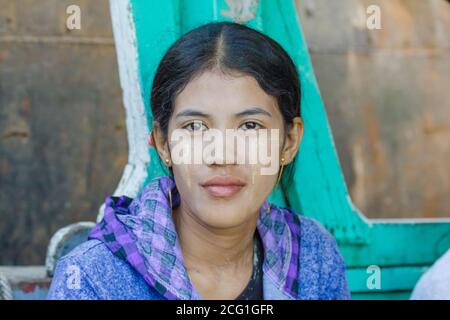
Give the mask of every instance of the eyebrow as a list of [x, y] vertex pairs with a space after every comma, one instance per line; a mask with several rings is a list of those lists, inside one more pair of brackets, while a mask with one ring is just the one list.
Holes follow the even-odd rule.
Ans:
[[[240, 117], [254, 115], [263, 115], [267, 116], [272, 117], [271, 113], [268, 112], [258, 107], [252, 107], [235, 114], [235, 117]], [[198, 117], [209, 118], [212, 116], [211, 115], [192, 109], [187, 109], [185, 110], [180, 112], [175, 116], [176, 118], [183, 117]]]
[[210, 115], [203, 113], [203, 112], [191, 109], [187, 109], [178, 113], [176, 116], [176, 118], [183, 117], [199, 117], [210, 118]]
[[252, 115], [265, 115], [271, 117], [272, 117], [272, 114], [258, 107], [252, 107], [236, 114], [234, 115], [237, 117], [247, 116]]

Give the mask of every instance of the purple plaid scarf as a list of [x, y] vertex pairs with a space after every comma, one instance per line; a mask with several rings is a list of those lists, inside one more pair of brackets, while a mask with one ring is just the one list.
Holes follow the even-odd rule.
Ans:
[[[104, 217], [94, 228], [89, 235], [89, 239], [97, 239], [103, 242], [116, 255], [126, 260], [144, 279], [151, 286], [167, 299], [203, 299], [193, 285], [186, 270], [174, 223], [171, 214], [168, 195], [169, 185], [172, 191], [172, 200], [174, 209], [180, 202], [180, 197], [175, 187], [175, 183], [172, 177], [165, 176], [156, 178], [149, 183], [138, 195], [134, 200], [126, 196], [114, 197], [110, 196], [106, 198], [105, 205]], [[294, 299], [299, 297], [299, 274], [300, 218], [290, 210], [279, 208], [271, 203], [269, 213], [266, 212], [269, 204], [266, 200], [260, 209], [257, 229], [263, 242], [264, 252], [263, 273], [280, 288], [284, 289]]]

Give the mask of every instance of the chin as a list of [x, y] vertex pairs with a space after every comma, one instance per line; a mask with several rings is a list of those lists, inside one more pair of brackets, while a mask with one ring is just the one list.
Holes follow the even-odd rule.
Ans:
[[228, 228], [235, 227], [245, 222], [246, 218], [243, 214], [242, 209], [236, 209], [233, 205], [233, 208], [217, 208], [210, 210], [207, 212], [203, 212], [199, 218], [206, 224], [211, 227], [216, 228]]

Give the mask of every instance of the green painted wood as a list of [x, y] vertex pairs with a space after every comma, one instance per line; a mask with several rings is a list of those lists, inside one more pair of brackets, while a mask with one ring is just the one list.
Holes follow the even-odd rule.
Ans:
[[[450, 246], [449, 222], [424, 222], [420, 223], [408, 222], [390, 223], [377, 223], [370, 226], [368, 236], [369, 242], [364, 245], [341, 245], [340, 249], [345, 259], [348, 269], [347, 276], [353, 299], [407, 299], [419, 278]], [[366, 268], [371, 265], [378, 265], [381, 269], [381, 290], [368, 290], [367, 285], [367, 279], [369, 275]]]
[[[296, 12], [294, 0], [265, 0], [259, 2], [255, 18], [246, 24], [269, 35], [278, 41], [289, 53], [295, 62], [301, 76], [302, 90], [302, 116], [305, 126], [305, 132], [298, 156], [295, 161], [295, 173], [292, 181], [286, 181], [292, 186], [285, 195], [278, 189], [273, 191], [269, 199], [282, 206], [286, 205], [285, 196], [292, 207], [298, 213], [318, 219], [334, 236], [337, 240], [349, 269], [349, 281], [355, 293], [354, 298], [407, 298], [417, 278], [419, 270], [432, 264], [450, 245], [450, 220], [433, 222], [425, 221], [374, 221], [366, 219], [351, 201], [339, 162], [326, 113], [314, 73], [307, 46]], [[231, 20], [221, 14], [229, 8], [225, 0], [170, 0], [166, 1], [148, 0], [130, 0], [131, 6], [130, 11], [135, 25], [138, 55], [139, 74], [148, 122], [151, 127], [152, 117], [149, 99], [151, 84], [158, 63], [169, 46], [182, 34], [202, 24], [212, 21]], [[383, 268], [389, 267], [386, 277], [383, 281], [386, 285], [386, 291], [359, 293], [363, 271], [372, 263]], [[157, 176], [167, 174], [154, 149], [150, 148], [151, 159], [148, 169], [147, 182]]]
[[398, 292], [384, 292], [360, 293], [353, 293], [352, 291], [352, 299], [355, 300], [406, 300], [410, 299], [411, 293], [410, 291], [400, 291]]
[[426, 266], [406, 266], [402, 267], [380, 267], [380, 289], [372, 289], [367, 283], [373, 273], [366, 268], [349, 268], [347, 272], [348, 284], [352, 292], [357, 293], [375, 293], [405, 291], [410, 291], [423, 273], [430, 267]]
[[373, 264], [382, 266], [419, 265], [430, 265], [446, 252], [450, 245], [450, 224], [447, 222], [420, 222], [405, 221], [394, 223], [374, 223], [369, 228], [368, 234], [369, 242], [362, 246], [344, 244], [339, 247], [345, 258], [346, 262], [349, 267], [366, 267]]

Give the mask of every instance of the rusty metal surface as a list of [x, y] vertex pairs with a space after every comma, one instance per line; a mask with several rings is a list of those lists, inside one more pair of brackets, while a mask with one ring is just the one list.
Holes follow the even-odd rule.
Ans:
[[[329, 1], [325, 0], [311, 1], [297, 1], [298, 11], [310, 49], [316, 75], [327, 110], [344, 174], [354, 203], [370, 218], [440, 217], [450, 216], [450, 89], [450, 4], [443, 0], [405, 0]], [[366, 8], [373, 3], [381, 8], [381, 30], [369, 30], [366, 26]]]
[[[51, 237], [56, 230], [71, 223], [86, 220], [95, 221], [99, 206], [117, 185], [128, 156], [124, 114], [107, 0], [95, 1], [25, 1], [0, 0], [0, 101], [0, 219], [0, 264], [44, 264], [47, 246]], [[67, 30], [65, 23], [67, 15], [66, 8], [69, 4], [78, 4], [81, 9], [81, 30]]]

